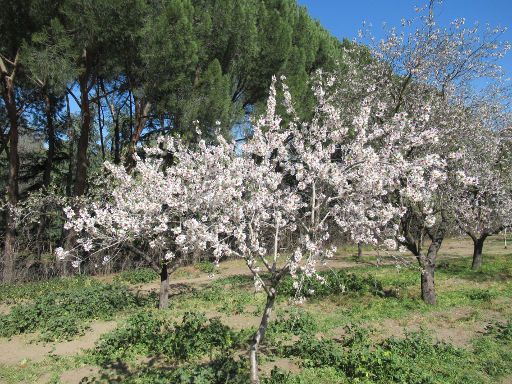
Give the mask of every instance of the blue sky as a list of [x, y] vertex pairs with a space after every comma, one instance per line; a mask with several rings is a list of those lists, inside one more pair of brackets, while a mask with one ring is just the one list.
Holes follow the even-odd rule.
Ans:
[[[411, 18], [415, 15], [414, 8], [423, 5], [427, 1], [404, 0], [298, 0], [298, 3], [307, 7], [311, 16], [319, 21], [328, 30], [340, 39], [344, 38], [353, 39], [357, 37], [358, 30], [360, 30], [364, 21], [372, 25], [372, 34], [377, 38], [382, 37], [382, 29], [383, 23], [393, 26], [399, 27], [401, 18]], [[512, 0], [444, 0], [443, 4], [437, 10], [438, 19], [442, 25], [447, 25], [452, 19], [464, 17], [468, 26], [478, 21], [482, 24], [488, 23], [494, 26], [498, 25], [508, 27], [508, 31], [504, 34], [503, 39], [512, 42]], [[506, 72], [508, 77], [512, 77], [512, 52], [509, 51], [507, 57], [503, 60], [502, 65]]]

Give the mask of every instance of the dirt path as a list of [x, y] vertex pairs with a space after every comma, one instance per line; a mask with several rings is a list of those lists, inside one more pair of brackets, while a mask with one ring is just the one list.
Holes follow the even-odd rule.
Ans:
[[11, 339], [4, 338], [0, 338], [0, 364], [13, 365], [23, 364], [27, 361], [37, 362], [43, 360], [51, 355], [66, 356], [70, 356], [79, 353], [84, 349], [92, 348], [101, 335], [108, 332], [116, 327], [116, 322], [112, 321], [108, 322], [102, 322], [98, 321], [91, 324], [91, 329], [82, 336], [74, 340], [57, 343], [44, 344], [36, 342], [36, 337], [34, 334], [13, 336]]

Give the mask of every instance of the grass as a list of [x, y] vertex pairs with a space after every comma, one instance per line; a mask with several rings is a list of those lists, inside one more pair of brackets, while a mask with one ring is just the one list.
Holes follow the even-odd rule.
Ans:
[[35, 362], [29, 361], [23, 362], [16, 366], [0, 364], [0, 382], [8, 384], [15, 383], [32, 383], [41, 382], [41, 378], [45, 378], [44, 383], [61, 383], [60, 378], [61, 374], [67, 371], [78, 368], [83, 365], [83, 358], [71, 357], [66, 357], [52, 356], [41, 361]]
[[[497, 383], [512, 374], [512, 255], [503, 250], [501, 242], [491, 239], [485, 251], [483, 269], [470, 271], [470, 257], [460, 255], [456, 242], [449, 243], [439, 260], [436, 275], [438, 306], [427, 306], [419, 299], [419, 270], [415, 267], [398, 269], [391, 265], [374, 266], [375, 257], [365, 248], [364, 261], [349, 268], [322, 272], [328, 283], [322, 287], [308, 281], [306, 303], [300, 306], [289, 304], [293, 294], [285, 281], [262, 350], [261, 360], [267, 384], [330, 383]], [[0, 365], [0, 382], [15, 383], [40, 381], [58, 383], [61, 373], [86, 364], [97, 366], [99, 373], [85, 382], [168, 383], [247, 383], [246, 349], [248, 341], [263, 310], [265, 295], [254, 292], [252, 279], [249, 275], [233, 274], [221, 265], [223, 272], [214, 279], [189, 284], [185, 281], [196, 276], [185, 268], [179, 278], [187, 287], [172, 294], [170, 309], [158, 312], [149, 305], [121, 307], [88, 316], [79, 311], [61, 311], [54, 308], [56, 302], [65, 303], [63, 299], [85, 291], [97, 308], [108, 308], [109, 295], [91, 295], [90, 286], [96, 286], [94, 279], [80, 278], [56, 279], [49, 282], [0, 286], [0, 302], [11, 307], [11, 313], [19, 313], [14, 308], [32, 308], [49, 296], [62, 299], [51, 302], [45, 316], [52, 317], [60, 329], [65, 329], [66, 321], [81, 319], [77, 324], [87, 324], [107, 312], [120, 320], [117, 328], [103, 335], [92, 349], [73, 356], [50, 356], [36, 362], [29, 360], [20, 365]], [[143, 270], [114, 279], [134, 286], [155, 279], [149, 271]], [[107, 291], [123, 286], [117, 283], [104, 284]], [[277, 361], [285, 362], [284, 369], [271, 369]], [[200, 266], [201, 272], [208, 273], [211, 265]], [[355, 248], [345, 251], [349, 259]], [[27, 330], [44, 332], [39, 326]], [[133, 295], [125, 285], [127, 295]]]

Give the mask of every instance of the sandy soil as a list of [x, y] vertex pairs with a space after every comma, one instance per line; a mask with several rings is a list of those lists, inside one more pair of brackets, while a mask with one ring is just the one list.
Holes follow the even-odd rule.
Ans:
[[79, 384], [82, 378], [93, 376], [96, 375], [100, 371], [98, 367], [92, 366], [86, 366], [78, 368], [65, 372], [60, 376], [60, 380], [62, 384]]
[[10, 339], [4, 338], [0, 338], [0, 364], [15, 365], [23, 364], [28, 361], [39, 362], [51, 355], [70, 356], [79, 353], [84, 349], [92, 348], [101, 335], [115, 328], [116, 322], [111, 321], [109, 322], [95, 322], [91, 324], [91, 329], [82, 336], [74, 340], [57, 343], [42, 344], [36, 342], [36, 335], [32, 334], [28, 335], [18, 335], [14, 336]]

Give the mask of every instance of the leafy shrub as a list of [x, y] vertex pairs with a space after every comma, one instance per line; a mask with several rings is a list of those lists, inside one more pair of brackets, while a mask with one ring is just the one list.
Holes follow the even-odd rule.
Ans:
[[218, 270], [214, 263], [213, 263], [209, 261], [204, 261], [197, 263], [195, 266], [198, 270], [204, 273], [211, 274], [212, 274], [218, 271]]
[[181, 362], [207, 355], [212, 357], [218, 353], [223, 354], [239, 342], [238, 335], [229, 328], [221, 323], [218, 318], [208, 319], [204, 314], [187, 312], [184, 316], [181, 323], [171, 323], [158, 312], [151, 312], [145, 311], [136, 314], [127, 319], [125, 325], [101, 337], [101, 338], [93, 352], [94, 359], [97, 363], [102, 364], [137, 355], [150, 355], [164, 357], [170, 360]]
[[304, 367], [327, 367], [325, 366], [337, 367], [341, 366], [345, 357], [345, 353], [340, 344], [330, 339], [322, 339], [320, 340], [313, 336], [305, 336], [287, 350], [284, 356], [289, 357], [293, 356], [302, 358], [301, 363]]
[[248, 370], [246, 366], [245, 360], [236, 360], [231, 357], [220, 357], [205, 364], [187, 364], [171, 369], [163, 369], [159, 367], [144, 365], [139, 366], [138, 369], [127, 371], [122, 369], [115, 371], [110, 369], [104, 373], [100, 379], [92, 377], [82, 381], [83, 384], [103, 383], [150, 384], [227, 384], [244, 384], [249, 382]]
[[193, 296], [208, 303], [213, 303], [217, 305], [219, 311], [228, 315], [244, 313], [246, 305], [254, 302], [254, 294], [238, 287], [229, 286], [230, 295], [226, 295], [226, 291], [230, 284], [226, 283], [225, 278], [214, 282], [205, 288], [204, 289], [193, 292]]
[[138, 269], [123, 271], [119, 275], [115, 276], [114, 281], [121, 281], [126, 282], [130, 284], [144, 284], [152, 282], [159, 278], [159, 274], [150, 268], [138, 268]]
[[127, 356], [135, 354], [148, 354], [150, 346], [158, 341], [158, 335], [166, 329], [165, 322], [156, 316], [154, 312], [142, 311], [129, 317], [123, 326], [115, 329], [101, 337], [93, 351], [93, 356], [96, 363], [103, 364], [116, 361]]
[[314, 318], [307, 312], [295, 308], [293, 308], [277, 314], [276, 319], [272, 322], [270, 324], [267, 331], [267, 335], [286, 333], [300, 336], [301, 335], [312, 335], [318, 330], [318, 326]]
[[210, 302], [217, 302], [221, 301], [224, 297], [225, 295], [225, 291], [223, 287], [218, 284], [213, 284], [200, 291], [197, 291], [194, 295], [198, 298], [205, 301]]
[[[369, 336], [369, 331], [359, 328], [349, 328], [347, 336], [340, 342], [329, 340], [319, 340], [310, 336], [303, 337], [294, 345], [285, 350], [285, 357], [300, 357], [303, 366], [313, 369], [335, 368], [338, 373], [337, 377], [341, 383], [346, 377], [348, 382], [375, 383], [400, 383], [423, 384], [444, 382], [449, 383], [481, 383], [482, 379], [477, 366], [470, 362], [474, 361], [469, 352], [454, 347], [448, 344], [435, 342], [424, 332], [409, 333], [404, 339], [390, 338], [381, 342], [374, 342]], [[276, 372], [271, 383], [294, 383], [292, 377]]]
[[21, 304], [14, 307], [9, 314], [0, 316], [0, 335], [9, 337], [15, 334], [30, 332], [40, 330], [42, 334], [42, 340], [49, 341], [67, 339], [84, 332], [83, 321], [95, 319], [109, 319], [119, 311], [149, 304], [147, 299], [137, 297], [128, 291], [127, 287], [117, 284], [104, 284], [97, 282], [71, 288], [60, 292], [49, 291], [36, 298], [33, 303]]
[[494, 336], [497, 341], [504, 342], [512, 342], [512, 320], [508, 320], [508, 321], [504, 323], [500, 322], [496, 322], [487, 326], [485, 330], [486, 330], [485, 334]]
[[55, 293], [86, 286], [90, 284], [92, 279], [80, 276], [75, 277], [56, 278], [45, 281], [43, 281], [9, 284], [0, 284], [0, 303], [13, 304], [30, 301], [39, 296], [51, 291]]
[[232, 347], [235, 342], [235, 334], [230, 328], [222, 324], [218, 318], [214, 318], [208, 320], [204, 314], [188, 312], [184, 315], [182, 323], [174, 325], [174, 330], [169, 337], [165, 339], [161, 346], [155, 345], [157, 353], [161, 353], [173, 359], [180, 361], [185, 361], [191, 358], [203, 356], [208, 353], [211, 357], [216, 350], [221, 351], [225, 351]]
[[351, 383], [343, 373], [331, 367], [315, 368], [305, 368], [298, 374], [294, 374], [282, 370], [276, 367], [271, 372], [270, 377], [263, 379], [264, 384], [347, 384]]
[[510, 342], [499, 337], [500, 333], [491, 333], [478, 338], [473, 341], [473, 351], [478, 360], [478, 365], [481, 370], [491, 377], [499, 377], [512, 374], [512, 351], [510, 347]]
[[314, 318], [308, 313], [303, 310], [293, 308], [278, 313], [276, 319], [269, 324], [265, 336], [265, 344], [270, 347], [266, 352], [275, 355], [281, 355], [286, 347], [289, 346], [293, 336], [306, 336], [314, 334], [317, 330], [318, 326]]
[[496, 293], [494, 292], [488, 291], [490, 290], [474, 289], [476, 290], [472, 290], [468, 293], [468, 297], [472, 300], [476, 300], [489, 301], [496, 297]]
[[219, 311], [228, 315], [233, 314], [241, 314], [245, 312], [245, 306], [251, 302], [254, 296], [250, 293], [242, 290], [238, 290], [231, 295], [227, 296], [223, 293], [221, 300], [221, 304], [219, 308]]
[[[323, 281], [315, 277], [301, 276], [301, 282], [300, 295], [307, 297], [323, 297], [336, 294], [341, 294], [356, 293], [360, 294], [369, 293], [380, 296], [384, 295], [382, 284], [374, 277], [370, 275], [364, 276], [360, 276], [352, 273], [348, 273], [342, 270], [329, 270], [318, 272]], [[291, 277], [287, 277], [283, 280], [279, 290], [280, 294], [285, 296], [292, 297], [296, 295], [297, 291], [293, 286], [293, 281]]]

